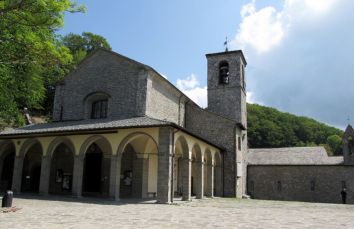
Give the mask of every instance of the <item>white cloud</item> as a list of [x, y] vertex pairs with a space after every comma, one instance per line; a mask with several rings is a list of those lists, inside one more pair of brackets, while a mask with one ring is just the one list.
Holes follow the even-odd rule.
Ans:
[[194, 88], [199, 85], [199, 81], [198, 81], [196, 76], [195, 74], [191, 74], [191, 75], [187, 77], [184, 79], [177, 79], [177, 87], [181, 89], [182, 90], [189, 90]]
[[254, 95], [253, 92], [249, 91], [247, 91], [246, 98], [247, 103], [252, 103], [250, 104], [256, 103], [260, 104], [260, 103], [255, 101]]
[[354, 38], [354, 31], [351, 27], [350, 22], [354, 21], [354, 5], [351, 1], [339, 0], [284, 0], [280, 7], [270, 6], [256, 9], [257, 1], [252, 1], [241, 9], [242, 19], [232, 43], [232, 48], [237, 49], [242, 48], [247, 58], [247, 81], [248, 88], [251, 92], [248, 96], [249, 101], [262, 101], [264, 105], [272, 106], [284, 111], [312, 117], [324, 122], [337, 126], [342, 126], [346, 124], [346, 119], [349, 115], [354, 117], [354, 92], [352, 88], [354, 84], [352, 57], [354, 50], [353, 42]]
[[272, 48], [280, 43], [284, 36], [284, 31], [286, 26], [283, 21], [282, 13], [277, 12], [274, 7], [267, 7], [260, 9], [258, 12], [255, 7], [256, 2], [252, 0], [252, 2], [243, 6], [241, 11], [241, 15], [242, 21], [239, 27], [238, 32], [231, 44], [232, 47], [239, 46], [243, 48], [249, 46], [261, 53], [266, 52]]
[[191, 75], [183, 79], [177, 79], [177, 87], [191, 99], [200, 106], [204, 108], [207, 107], [207, 87], [199, 87], [200, 84], [195, 74], [191, 74]]
[[241, 12], [240, 11], [242, 21], [239, 26], [238, 31], [235, 37], [231, 42], [232, 48], [246, 48], [251, 47], [259, 53], [265, 53], [282, 43], [288, 33], [290, 28], [294, 21], [303, 21], [308, 23], [312, 19], [317, 19], [321, 16], [326, 14], [336, 2], [335, 0], [284, 0], [283, 10], [277, 10], [274, 6], [269, 6], [256, 10], [256, 0], [251, 0], [253, 1], [243, 6]]

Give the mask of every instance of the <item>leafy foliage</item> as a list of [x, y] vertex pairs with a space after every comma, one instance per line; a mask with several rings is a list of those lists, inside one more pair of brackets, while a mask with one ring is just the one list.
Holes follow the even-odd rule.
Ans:
[[69, 53], [72, 59], [72, 61], [68, 63], [61, 63], [58, 65], [54, 65], [52, 69], [49, 69], [47, 78], [45, 83], [46, 95], [44, 103], [44, 111], [45, 115], [49, 116], [52, 114], [53, 104], [55, 92], [55, 86], [60, 79], [67, 73], [73, 70], [79, 63], [83, 59], [89, 54], [96, 49], [101, 48], [111, 50], [111, 46], [105, 38], [99, 35], [88, 32], [83, 32], [82, 35], [79, 35], [71, 33], [59, 39], [60, 44], [68, 49], [69, 49]]
[[255, 104], [247, 104], [248, 116], [248, 137], [250, 148], [290, 147], [297, 146], [310, 146], [323, 145], [326, 149], [331, 150], [327, 153], [336, 155], [341, 154], [341, 137], [343, 133], [341, 130], [328, 126], [317, 121], [306, 117], [301, 117], [279, 111], [273, 108], [262, 106]]
[[[68, 64], [73, 60], [69, 50], [59, 42], [54, 31], [63, 25], [64, 12], [71, 12], [82, 11], [83, 9], [70, 0], [0, 0], [0, 104], [0, 123], [5, 123], [5, 125], [20, 125], [24, 123], [23, 116], [21, 110], [25, 107], [32, 109], [41, 109], [43, 101], [45, 97], [45, 83], [48, 75], [53, 76], [52, 71], [58, 71], [58, 75], [64, 74], [59, 66]], [[4, 124], [0, 124], [0, 129], [3, 125]]]

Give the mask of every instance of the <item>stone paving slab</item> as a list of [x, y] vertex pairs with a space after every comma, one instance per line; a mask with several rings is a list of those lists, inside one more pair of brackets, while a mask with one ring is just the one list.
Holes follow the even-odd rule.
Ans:
[[44, 228], [48, 229], [79, 228], [191, 228], [337, 228], [354, 228], [354, 205], [348, 205], [293, 202], [250, 200], [242, 200], [222, 198], [195, 200], [188, 202], [177, 201], [171, 205], [154, 204], [152, 200], [141, 203], [135, 201], [127, 202], [115, 202], [102, 200], [61, 198], [57, 199], [53, 198], [49, 200], [28, 198], [15, 198], [13, 205], [22, 209], [16, 212], [8, 213], [0, 213], [0, 228]]

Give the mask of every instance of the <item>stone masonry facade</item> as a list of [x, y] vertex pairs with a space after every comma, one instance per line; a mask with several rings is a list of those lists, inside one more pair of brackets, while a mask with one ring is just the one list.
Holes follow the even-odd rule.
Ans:
[[[247, 151], [247, 143], [246, 96], [244, 80], [244, 68], [246, 64], [242, 51], [238, 51], [208, 54], [208, 108], [201, 108], [154, 69], [148, 66], [108, 50], [98, 49], [83, 60], [76, 69], [61, 80], [56, 87], [53, 112], [53, 123], [33, 125], [0, 133], [0, 159], [13, 161], [13, 167], [5, 170], [0, 162], [0, 172], [6, 173], [6, 179], [0, 180], [0, 185], [11, 186], [15, 193], [26, 191], [34, 192], [44, 195], [52, 194], [71, 195], [79, 197], [93, 195], [115, 199], [130, 197], [156, 197], [158, 203], [170, 203], [176, 195], [187, 201], [191, 200], [191, 195], [195, 194], [198, 199], [208, 196], [242, 197], [246, 191], [245, 155]], [[221, 70], [220, 63], [227, 63], [227, 69], [223, 70], [228, 78], [228, 85], [220, 85]], [[63, 186], [64, 174], [67, 183]], [[99, 117], [94, 116], [95, 112], [99, 112]]]
[[[241, 197], [245, 192], [246, 180], [246, 173], [240, 172], [245, 169], [244, 155], [247, 151], [247, 132], [241, 130], [240, 126], [247, 127], [246, 94], [243, 82], [242, 70], [246, 64], [242, 51], [227, 52], [207, 55], [208, 63], [208, 106], [206, 110], [202, 109], [192, 101], [154, 70], [144, 65], [116, 54], [102, 50], [87, 59], [72, 73], [62, 80], [61, 84], [57, 87], [54, 110], [54, 120], [59, 121], [61, 115], [63, 120], [77, 120], [90, 118], [85, 113], [85, 108], [91, 105], [82, 103], [87, 95], [102, 92], [107, 94], [110, 117], [122, 118], [146, 115], [150, 117], [173, 122], [225, 148], [223, 161], [224, 165], [224, 195], [231, 197]], [[228, 61], [230, 68], [230, 83], [226, 85], [219, 85], [219, 72], [218, 64], [222, 61]], [[241, 149], [238, 150], [238, 137], [240, 137]], [[237, 165], [239, 168], [239, 174], [237, 174]]]

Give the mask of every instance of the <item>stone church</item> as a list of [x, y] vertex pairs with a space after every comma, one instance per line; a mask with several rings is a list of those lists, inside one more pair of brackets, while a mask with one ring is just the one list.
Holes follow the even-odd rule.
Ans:
[[354, 129], [349, 125], [343, 137], [344, 157], [329, 157], [323, 147], [311, 147], [267, 149], [247, 149], [247, 124], [245, 71], [246, 61], [242, 51], [229, 51], [218, 53], [207, 54], [208, 107], [203, 109], [151, 67], [111, 51], [98, 49], [85, 58], [75, 70], [61, 80], [56, 88], [52, 123], [30, 125], [0, 133], [0, 190], [12, 189], [16, 193], [36, 193], [42, 195], [63, 195], [79, 197], [94, 197], [118, 200], [126, 198], [154, 198], [159, 203], [171, 203], [175, 197], [189, 202], [192, 197], [199, 198], [218, 196], [240, 198], [246, 195], [259, 199], [341, 203], [341, 192], [345, 190], [347, 203], [354, 204]]
[[201, 108], [154, 69], [148, 66], [111, 51], [98, 49], [85, 58], [76, 69], [61, 80], [56, 87], [54, 103], [53, 119], [50, 123], [30, 125], [0, 133], [0, 186], [2, 190], [11, 189], [16, 193], [37, 193], [41, 195], [67, 195], [79, 197], [91, 197], [108, 198], [117, 200], [127, 198], [156, 198], [158, 203], [171, 203], [175, 197], [188, 201], [193, 196], [198, 198], [218, 196], [231, 197], [242, 197], [246, 192], [246, 163], [247, 143], [246, 98], [244, 69], [246, 62], [242, 51], [235, 51], [207, 54], [208, 72], [208, 109]]

